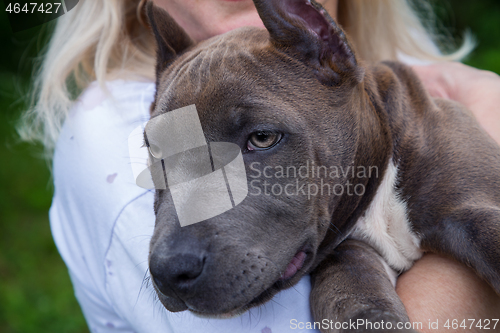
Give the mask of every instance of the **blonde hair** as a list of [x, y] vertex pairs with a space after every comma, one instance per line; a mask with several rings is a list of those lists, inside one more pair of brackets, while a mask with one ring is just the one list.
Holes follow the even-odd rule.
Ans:
[[[105, 81], [118, 78], [148, 79], [153, 81], [155, 64], [154, 40], [146, 23], [142, 8], [145, 0], [110, 0], [102, 1], [89, 0], [81, 1], [73, 10], [59, 18], [34, 83], [32, 107], [24, 114], [18, 129], [22, 139], [41, 142], [46, 149], [47, 157], [51, 157], [61, 127], [75, 98], [93, 81], [98, 81], [103, 89]], [[408, 0], [339, 0], [337, 19], [351, 37], [360, 57], [367, 61], [396, 60], [399, 53], [425, 60], [437, 61], [461, 59], [473, 49], [472, 39], [467, 35], [459, 50], [444, 56], [436, 45], [439, 35], [425, 26]], [[435, 21], [431, 10], [426, 10], [426, 19], [431, 23]]]
[[450, 61], [462, 59], [471, 52], [475, 44], [470, 33], [466, 32], [461, 46], [452, 52], [450, 50], [455, 49], [454, 42], [445, 29], [439, 27], [437, 20], [429, 3], [425, 1], [418, 1], [420, 14], [412, 5], [417, 3], [406, 0], [339, 0], [338, 7], [338, 21], [351, 37], [358, 53], [365, 61], [375, 62], [385, 60], [397, 60], [401, 54], [418, 59], [430, 61]]

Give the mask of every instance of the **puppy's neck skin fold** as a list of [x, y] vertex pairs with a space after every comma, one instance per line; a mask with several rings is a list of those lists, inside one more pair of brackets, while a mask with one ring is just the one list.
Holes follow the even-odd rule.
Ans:
[[346, 180], [354, 186], [361, 184], [365, 189], [363, 196], [343, 194], [333, 213], [331, 222], [340, 230], [329, 228], [324, 239], [319, 247], [316, 262], [321, 262], [325, 256], [332, 252], [339, 243], [349, 236], [357, 221], [367, 208], [372, 200], [383, 177], [389, 161], [392, 155], [392, 141], [387, 114], [385, 110], [386, 106], [381, 100], [377, 85], [374, 80], [371, 71], [367, 69], [364, 80], [354, 88], [350, 97], [349, 105], [351, 114], [355, 115], [356, 126], [352, 133], [356, 136], [354, 160], [350, 161], [350, 166], [354, 168], [363, 167], [367, 169], [372, 168], [378, 170], [377, 174], [367, 178], [350, 177]]
[[[316, 263], [320, 262], [341, 242], [354, 230], [356, 223], [365, 213], [376, 193], [378, 188], [385, 176], [388, 164], [392, 160], [397, 169], [401, 155], [401, 141], [409, 135], [415, 136], [413, 140], [403, 140], [419, 142], [417, 134], [413, 129], [412, 122], [415, 115], [404, 111], [410, 109], [411, 97], [418, 96], [419, 104], [421, 109], [432, 108], [432, 102], [418, 80], [411, 80], [414, 74], [406, 66], [396, 63], [385, 63], [366, 68], [364, 80], [355, 88], [349, 103], [352, 107], [351, 112], [357, 116], [357, 126], [355, 131], [357, 136], [357, 148], [352, 166], [355, 168], [361, 166], [366, 168], [375, 167], [378, 171], [377, 176], [366, 179], [348, 179], [351, 184], [362, 184], [366, 190], [363, 196], [351, 196], [344, 194], [332, 215], [332, 222], [339, 230], [329, 228], [319, 248]], [[405, 99], [397, 98], [393, 96], [411, 96]], [[394, 187], [399, 187], [397, 174]]]

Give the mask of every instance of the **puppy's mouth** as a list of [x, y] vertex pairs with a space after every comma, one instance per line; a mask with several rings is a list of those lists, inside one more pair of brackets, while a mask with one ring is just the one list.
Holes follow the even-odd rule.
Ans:
[[306, 271], [312, 262], [312, 251], [309, 250], [309, 247], [303, 246], [293, 257], [288, 264], [285, 270], [281, 275], [276, 282], [248, 303], [229, 312], [217, 314], [209, 314], [203, 313], [189, 307], [188, 308], [191, 312], [197, 316], [207, 318], [213, 318], [226, 319], [238, 316], [242, 314], [251, 308], [263, 304], [269, 300], [278, 292], [293, 285], [298, 279], [297, 273]]
[[282, 290], [292, 286], [305, 274], [312, 264], [314, 256], [310, 246], [303, 245], [301, 248], [288, 263], [285, 269], [274, 283], [249, 302], [232, 310], [220, 313], [208, 313], [200, 311], [186, 302], [178, 298], [174, 298], [163, 295], [159, 289], [155, 287], [160, 296], [160, 301], [171, 311], [179, 311], [188, 310], [198, 317], [226, 319], [238, 316], [242, 314], [251, 308], [261, 305], [273, 298], [275, 294]]
[[287, 266], [284, 273], [280, 277], [279, 281], [285, 281], [292, 278], [303, 266], [307, 256], [306, 252], [303, 250], [298, 251]]
[[293, 257], [288, 264], [285, 270], [274, 284], [273, 284], [241, 309], [245, 311], [252, 307], [260, 305], [271, 299], [276, 293], [293, 285], [299, 280], [299, 272], [305, 274], [312, 264], [314, 256], [310, 246], [304, 245]]

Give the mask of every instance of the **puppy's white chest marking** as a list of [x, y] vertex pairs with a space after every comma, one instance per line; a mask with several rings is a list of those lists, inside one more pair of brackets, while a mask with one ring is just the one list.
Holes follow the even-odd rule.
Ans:
[[397, 179], [397, 167], [391, 159], [383, 179], [379, 187], [373, 200], [363, 216], [357, 222], [351, 237], [367, 242], [379, 252], [391, 268], [400, 272], [408, 269], [412, 266], [413, 262], [421, 257], [423, 253], [420, 249], [420, 239], [412, 230], [407, 215], [407, 208], [406, 203], [399, 197], [395, 187]]

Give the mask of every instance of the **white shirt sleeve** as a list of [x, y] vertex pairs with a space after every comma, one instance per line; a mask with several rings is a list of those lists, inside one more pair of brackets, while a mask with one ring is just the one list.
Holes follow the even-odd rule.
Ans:
[[107, 84], [110, 95], [106, 95], [97, 84], [92, 84], [79, 99], [66, 120], [56, 147], [53, 167], [55, 190], [50, 216], [52, 233], [60, 253], [68, 268], [74, 287], [76, 296], [92, 332], [183, 333], [230, 333], [239, 332], [243, 333], [320, 332], [308, 329], [306, 324], [312, 322], [309, 306], [310, 283], [309, 276], [304, 277], [296, 286], [281, 292], [269, 302], [238, 317], [230, 319], [209, 319], [196, 317], [189, 312], [170, 313], [158, 301], [148, 279], [148, 262], [149, 242], [153, 233], [155, 218], [153, 208], [154, 192], [136, 186], [130, 163], [128, 149], [128, 136], [134, 129], [149, 119], [149, 108], [154, 96], [154, 84], [129, 81], [114, 81]]

